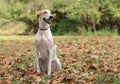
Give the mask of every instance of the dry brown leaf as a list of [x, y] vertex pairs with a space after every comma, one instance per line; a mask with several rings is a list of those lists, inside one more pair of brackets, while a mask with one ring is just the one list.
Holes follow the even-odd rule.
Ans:
[[3, 77], [7, 80], [11, 81], [13, 79], [13, 75], [7, 74], [3, 75], [6, 77]]
[[87, 76], [86, 79], [87, 77], [88, 81], [92, 81], [95, 80], [95, 76]]
[[86, 71], [85, 73], [82, 73], [81, 76], [87, 77], [89, 75]]
[[91, 64], [90, 67], [90, 69], [92, 69], [96, 70], [98, 67], [98, 65], [96, 64]]
[[69, 71], [70, 73], [70, 69], [68, 67], [64, 67], [64, 72], [68, 73]]
[[7, 65], [3, 67], [2, 68], [0, 72], [1, 73], [8, 73], [9, 69]]
[[88, 71], [89, 67], [90, 66], [86, 66], [86, 65], [82, 67], [83, 71], [86, 72]]
[[118, 73], [119, 71], [120, 70], [116, 68], [114, 69], [113, 70], [114, 73]]
[[63, 79], [66, 80], [68, 84], [73, 84], [73, 77], [70, 75], [65, 75], [67, 76]]
[[59, 75], [59, 73], [58, 72], [54, 72], [52, 75], [52, 79], [56, 79]]
[[90, 58], [93, 60], [96, 60], [100, 57], [96, 55], [92, 55]]
[[1, 81], [0, 79], [0, 84], [11, 84], [13, 83], [9, 80], [5, 80]]
[[54, 80], [53, 80], [49, 83], [52, 84], [58, 84], [58, 81]]

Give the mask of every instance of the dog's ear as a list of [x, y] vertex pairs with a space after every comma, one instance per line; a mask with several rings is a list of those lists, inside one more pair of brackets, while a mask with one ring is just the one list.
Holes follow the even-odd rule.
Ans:
[[37, 18], [39, 18], [43, 13], [44, 15], [45, 10], [42, 10], [37, 13]]
[[40, 15], [38, 11], [37, 15], [37, 19], [38, 19]]
[[38, 18], [42, 15], [40, 14], [43, 14], [43, 11], [39, 11], [37, 14], [37, 18]]
[[39, 18], [39, 14], [37, 14], [37, 18]]

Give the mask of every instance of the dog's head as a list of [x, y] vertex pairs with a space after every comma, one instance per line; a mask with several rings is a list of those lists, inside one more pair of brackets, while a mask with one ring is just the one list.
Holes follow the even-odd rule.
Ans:
[[52, 14], [51, 16], [51, 11], [49, 10], [42, 10], [37, 14], [38, 20], [42, 20], [47, 23], [50, 24], [52, 22], [53, 18]]

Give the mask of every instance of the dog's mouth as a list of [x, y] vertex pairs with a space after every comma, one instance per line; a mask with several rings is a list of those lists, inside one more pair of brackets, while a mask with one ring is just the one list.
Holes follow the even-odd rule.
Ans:
[[51, 23], [53, 19], [47, 19], [43, 18], [44, 21], [49, 24]]

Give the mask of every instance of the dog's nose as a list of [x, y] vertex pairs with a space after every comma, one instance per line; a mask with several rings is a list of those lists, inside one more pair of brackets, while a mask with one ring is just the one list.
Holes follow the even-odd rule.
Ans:
[[53, 19], [53, 16], [48, 17], [51, 19]]

